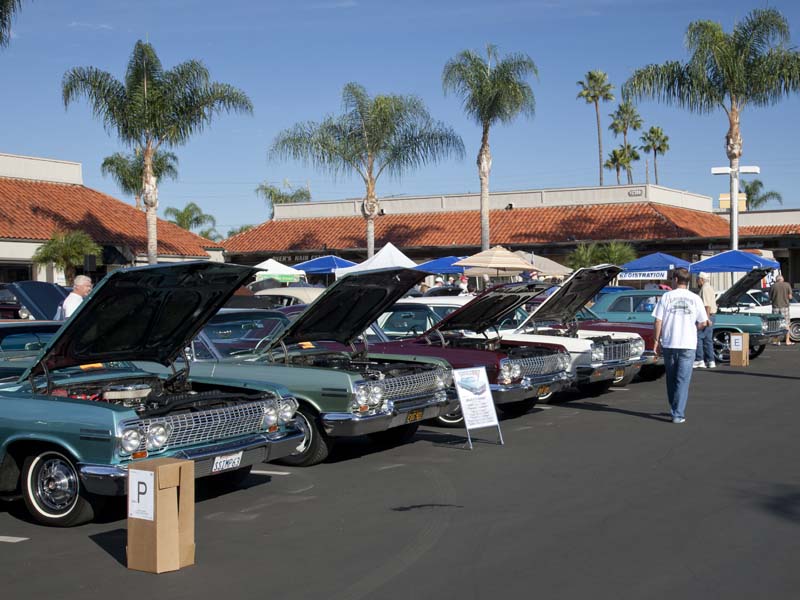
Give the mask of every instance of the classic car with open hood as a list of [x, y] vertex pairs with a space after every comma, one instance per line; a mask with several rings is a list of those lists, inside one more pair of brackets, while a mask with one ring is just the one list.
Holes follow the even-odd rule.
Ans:
[[[448, 296], [402, 299], [382, 314], [375, 326], [376, 333], [395, 340], [369, 344], [372, 348], [382, 352], [399, 352], [444, 358], [455, 368], [486, 367], [494, 402], [500, 412], [508, 416], [514, 416], [528, 411], [539, 400], [572, 386], [568, 352], [556, 340], [540, 345], [520, 346], [516, 344], [505, 344], [501, 338], [487, 336], [477, 337], [466, 335], [465, 331], [482, 333], [504, 321], [540, 291], [522, 284], [494, 287], [477, 298]], [[459, 410], [438, 419], [444, 425], [460, 425], [463, 419]], [[458, 307], [440, 317], [433, 307]]]
[[[718, 298], [718, 312], [714, 320], [714, 349], [717, 362], [725, 363], [730, 361], [730, 333], [749, 333], [750, 358], [754, 359], [761, 354], [771, 339], [781, 339], [785, 337], [786, 325], [780, 315], [766, 314], [752, 314], [741, 312], [736, 307], [736, 291], [729, 290]], [[592, 311], [611, 322], [628, 323], [653, 323], [652, 312], [660, 296], [667, 292], [663, 290], [627, 290], [604, 295], [592, 306]], [[741, 286], [742, 293], [747, 290], [748, 281]]]
[[[501, 319], [487, 320], [482, 324], [481, 334], [470, 330], [466, 335], [481, 340], [499, 339], [506, 347], [519, 346], [563, 346], [569, 354], [571, 378], [580, 390], [595, 394], [611, 386], [613, 382], [637, 373], [643, 361], [644, 341], [636, 333], [587, 331], [577, 328], [576, 314], [620, 269], [609, 264], [596, 267], [579, 269], [568, 278], [558, 290], [551, 294], [528, 315], [521, 308], [512, 314], [504, 314]], [[538, 283], [512, 284], [506, 287], [511, 292], [536, 297], [543, 287]], [[464, 296], [437, 300], [439, 306], [446, 300], [453, 306], [469, 306], [480, 298], [471, 301]], [[459, 320], [455, 319], [448, 324], [450, 330], [458, 330]], [[489, 335], [490, 327], [495, 331]]]
[[451, 411], [457, 403], [450, 366], [446, 361], [432, 357], [409, 356], [399, 352], [390, 354], [372, 352], [369, 347], [355, 345], [362, 334], [376, 318], [427, 274], [418, 270], [394, 268], [347, 275], [333, 284], [292, 322], [277, 323], [274, 318], [269, 323], [254, 311], [249, 314], [250, 324], [243, 324], [249, 317], [240, 311], [220, 312], [191, 345], [192, 371], [214, 377], [255, 379], [276, 382], [290, 388], [300, 403], [297, 417], [307, 436], [292, 455], [281, 460], [287, 464], [302, 466], [317, 464], [326, 458], [336, 438], [368, 434], [385, 443], [401, 443], [414, 435], [421, 421], [438, 417]]
[[[196, 477], [214, 476], [217, 482], [232, 486], [248, 475], [252, 465], [290, 453], [304, 437], [293, 421], [297, 403], [286, 388], [263, 381], [214, 379], [190, 374], [187, 362], [176, 366], [175, 361], [203, 325], [253, 272], [251, 268], [208, 262], [124, 269], [108, 275], [47, 343], [30, 367], [16, 380], [0, 381], [0, 494], [21, 495], [32, 518], [47, 525], [72, 526], [91, 520], [100, 497], [124, 494], [128, 468], [142, 458], [176, 457], [194, 460]], [[170, 368], [167, 373], [159, 374], [137, 367], [152, 364]]]

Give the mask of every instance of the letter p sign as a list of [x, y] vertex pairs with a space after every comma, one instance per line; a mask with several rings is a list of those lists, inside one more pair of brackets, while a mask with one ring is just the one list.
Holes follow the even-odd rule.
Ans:
[[133, 469], [128, 471], [128, 517], [153, 521], [154, 519], [154, 473], [150, 471], [137, 470]]

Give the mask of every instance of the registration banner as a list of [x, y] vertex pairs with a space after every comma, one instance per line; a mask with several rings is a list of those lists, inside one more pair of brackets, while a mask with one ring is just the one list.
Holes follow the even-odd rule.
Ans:
[[470, 432], [472, 430], [491, 427], [497, 427], [499, 444], [504, 444], [485, 367], [480, 368], [457, 369], [453, 370], [454, 380], [465, 424], [470, 449], [473, 448]]
[[654, 270], [652, 271], [624, 271], [618, 274], [617, 278], [620, 280], [665, 280], [668, 276], [668, 272], [665, 270]]

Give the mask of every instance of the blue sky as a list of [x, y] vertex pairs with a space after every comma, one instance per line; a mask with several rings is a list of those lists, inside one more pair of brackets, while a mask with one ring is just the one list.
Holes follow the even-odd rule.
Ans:
[[[444, 63], [462, 49], [497, 44], [502, 52], [525, 52], [539, 67], [539, 80], [533, 83], [537, 104], [536, 116], [493, 129], [491, 139], [494, 162], [490, 187], [495, 190], [592, 185], [597, 184], [597, 150], [593, 107], [575, 99], [578, 81], [590, 69], [604, 69], [618, 87], [637, 66], [685, 57], [683, 37], [688, 22], [702, 18], [720, 21], [728, 29], [758, 3], [699, 0], [330, 0], [230, 0], [224, 3], [199, 0], [85, 0], [67, 3], [56, 0], [24, 0], [10, 47], [0, 51], [3, 87], [0, 96], [0, 152], [82, 161], [85, 184], [122, 198], [114, 183], [100, 174], [102, 158], [124, 147], [94, 119], [84, 101], [64, 110], [60, 88], [63, 73], [73, 66], [96, 66], [121, 78], [136, 39], [150, 39], [166, 68], [193, 57], [205, 62], [214, 80], [237, 85], [249, 95], [255, 106], [254, 116], [222, 116], [187, 144], [174, 150], [180, 158], [179, 181], [160, 184], [161, 210], [193, 201], [217, 218], [219, 231], [267, 219], [267, 208], [252, 190], [262, 181], [309, 184], [315, 201], [363, 196], [363, 184], [355, 178], [334, 179], [297, 163], [268, 161], [267, 152], [275, 134], [297, 122], [339, 112], [341, 87], [348, 81], [359, 81], [371, 93], [400, 93], [421, 96], [434, 117], [452, 125], [463, 138], [468, 154], [462, 162], [451, 160], [413, 172], [400, 180], [380, 179], [378, 195], [459, 193], [479, 190], [475, 161], [479, 140], [479, 128], [463, 115], [458, 99], [442, 95], [440, 75]], [[646, 126], [661, 125], [670, 137], [671, 152], [658, 160], [661, 184], [715, 196], [728, 188], [725, 178], [710, 176], [710, 167], [725, 165], [724, 136], [727, 126], [723, 112], [700, 116], [648, 101], [638, 105]], [[800, 207], [800, 194], [794, 193], [800, 161], [790, 142], [798, 133], [800, 97], [794, 96], [768, 109], [748, 108], [743, 115], [744, 164], [759, 164], [766, 187], [783, 193], [785, 207]], [[768, 3], [789, 18], [795, 46], [800, 43], [800, 6], [792, 0]], [[619, 142], [604, 131], [605, 153]], [[636, 182], [644, 181], [644, 159], [634, 172]], [[605, 128], [614, 104], [601, 106]]]

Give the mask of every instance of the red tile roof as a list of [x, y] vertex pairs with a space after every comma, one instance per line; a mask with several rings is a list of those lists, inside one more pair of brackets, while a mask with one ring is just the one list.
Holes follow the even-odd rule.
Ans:
[[[537, 244], [578, 241], [621, 240], [653, 240], [700, 237], [728, 237], [729, 223], [717, 215], [702, 211], [643, 202], [598, 205], [541, 207], [491, 211], [490, 216], [492, 243], [504, 245]], [[243, 253], [327, 249], [352, 249], [365, 247], [365, 222], [360, 216], [270, 221], [222, 242], [229, 253]], [[399, 247], [460, 246], [480, 246], [480, 224], [478, 211], [461, 211], [387, 215], [376, 218], [376, 247], [391, 242]]]
[[[37, 240], [48, 240], [56, 230], [83, 230], [99, 244], [128, 246], [135, 254], [146, 254], [146, 230], [145, 213], [117, 199], [81, 185], [55, 183], [0, 177], [0, 239]], [[222, 249], [220, 245], [187, 231], [168, 221], [158, 220], [158, 254], [207, 258], [206, 248]]]
[[795, 235], [800, 234], [800, 224], [784, 224], [780, 225], [767, 225], [742, 227], [740, 231], [743, 235], [760, 236], [772, 236]]

